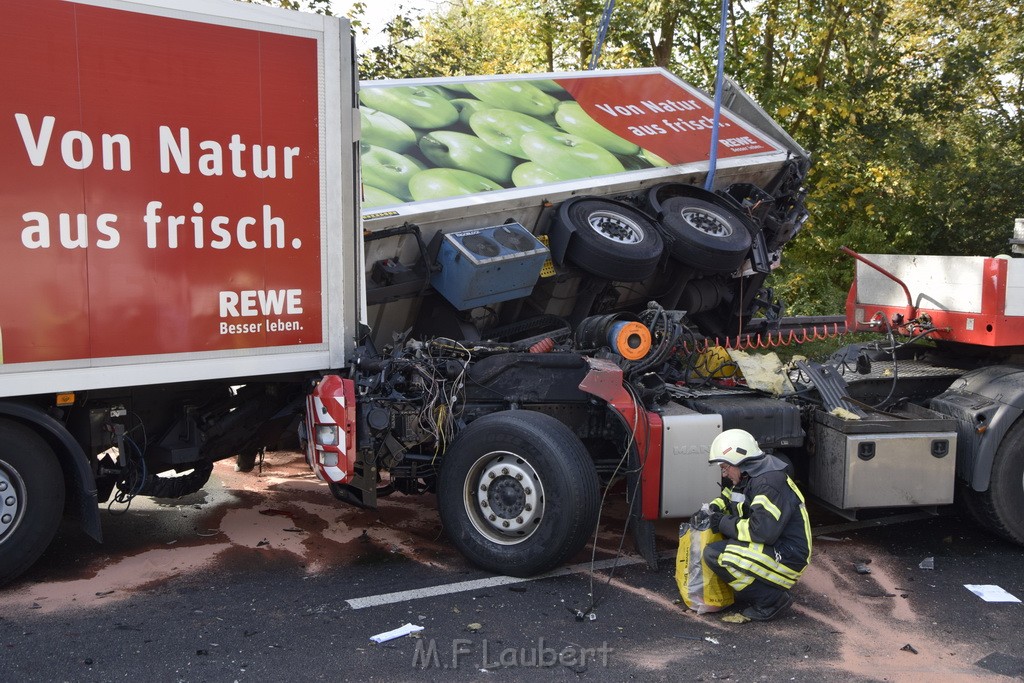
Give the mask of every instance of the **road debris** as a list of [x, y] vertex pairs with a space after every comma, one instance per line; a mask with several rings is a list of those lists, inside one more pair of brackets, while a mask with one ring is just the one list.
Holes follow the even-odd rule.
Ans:
[[965, 587], [973, 593], [987, 602], [996, 602], [1019, 603], [1022, 601], [1004, 589], [997, 585], [988, 585], [964, 584]]
[[934, 561], [934, 557], [925, 557], [921, 562], [918, 567], [923, 570], [933, 570], [935, 566]]
[[751, 620], [740, 612], [734, 612], [721, 616], [720, 620], [724, 622], [739, 624], [745, 623]]
[[866, 561], [860, 562], [855, 563], [855, 571], [860, 574], [864, 575], [871, 574], [871, 570], [868, 565], [870, 560]]
[[370, 637], [370, 640], [378, 644], [382, 643], [412, 634], [424, 630], [423, 626], [414, 625], [410, 623], [406, 624], [393, 630], [381, 633]]
[[901, 648], [900, 647], [901, 651], [906, 651], [916, 655], [918, 654], [918, 650], [915, 647], [908, 643]]

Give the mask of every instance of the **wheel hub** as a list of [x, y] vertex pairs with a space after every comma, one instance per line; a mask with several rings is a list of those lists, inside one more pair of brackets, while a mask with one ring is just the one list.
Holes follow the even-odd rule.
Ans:
[[489, 539], [500, 544], [514, 544], [526, 539], [533, 533], [540, 523], [544, 512], [544, 501], [543, 488], [539, 477], [529, 462], [511, 453], [499, 452], [487, 454], [476, 462], [467, 481], [466, 502], [470, 518], [479, 531]]
[[681, 217], [695, 229], [706, 234], [719, 237], [729, 237], [733, 232], [731, 226], [717, 215], [707, 211], [699, 209], [687, 209], [681, 212]]
[[614, 242], [625, 244], [638, 244], [644, 240], [644, 232], [639, 225], [618, 214], [612, 212], [596, 211], [590, 214], [588, 221], [592, 229], [601, 236]]
[[23, 504], [23, 484], [18, 474], [7, 466], [5, 462], [0, 461], [0, 540], [17, 524]]

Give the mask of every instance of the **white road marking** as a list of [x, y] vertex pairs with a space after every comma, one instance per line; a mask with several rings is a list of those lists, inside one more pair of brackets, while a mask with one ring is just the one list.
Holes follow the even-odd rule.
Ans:
[[626, 566], [644, 563], [642, 558], [633, 556], [596, 561], [592, 564], [588, 562], [556, 569], [544, 574], [528, 578], [497, 576], [436, 586], [351, 599], [344, 601], [352, 609], [360, 609], [445, 595], [519, 583], [527, 582], [579, 573], [619, 566]]
[[[643, 559], [636, 556], [617, 558], [598, 561], [592, 564], [588, 562], [556, 569], [544, 574], [527, 578], [504, 576], [493, 576], [487, 578], [369, 596], [349, 599], [345, 601], [350, 608], [355, 610], [452, 594], [533, 581], [610, 568], [614, 566], [628, 566], [643, 563]], [[871, 520], [858, 521], [814, 528], [811, 532], [813, 536], [921, 520], [936, 516], [934, 513], [916, 512]], [[659, 554], [660, 559], [674, 558], [676, 554], [675, 550]]]

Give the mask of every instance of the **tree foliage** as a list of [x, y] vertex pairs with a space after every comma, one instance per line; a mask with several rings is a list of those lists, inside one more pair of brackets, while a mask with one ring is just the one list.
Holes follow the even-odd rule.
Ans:
[[[865, 253], [992, 254], [1005, 251], [1014, 216], [1024, 214], [1019, 188], [1024, 186], [1024, 18], [1019, 7], [1003, 0], [728, 0], [726, 70], [797, 140], [813, 153], [814, 165], [808, 178], [810, 221], [788, 249], [772, 281], [794, 313], [833, 313], [840, 309], [854, 268], [837, 250], [842, 244]], [[361, 53], [361, 74], [365, 78], [564, 71], [587, 68], [605, 2], [601, 0], [452, 0], [423, 16], [400, 12], [387, 26], [389, 43]], [[600, 68], [663, 66], [707, 92], [713, 89], [721, 4], [704, 0], [617, 0], [604, 44]]]

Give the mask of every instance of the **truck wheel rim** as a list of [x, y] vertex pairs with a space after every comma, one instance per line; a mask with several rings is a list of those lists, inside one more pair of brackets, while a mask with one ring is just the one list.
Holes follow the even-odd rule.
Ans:
[[17, 526], [20, 520], [24, 503], [24, 483], [18, 473], [4, 461], [0, 461], [0, 542]]
[[701, 232], [712, 236], [721, 237], [727, 237], [733, 234], [733, 230], [731, 226], [719, 216], [714, 213], [699, 209], [686, 209], [681, 212], [682, 219], [695, 229]]
[[466, 479], [466, 486], [464, 498], [468, 516], [476, 530], [489, 540], [502, 545], [513, 545], [523, 542], [533, 534], [539, 526], [544, 514], [544, 492], [540, 478], [530, 463], [515, 454], [504, 451], [495, 451], [482, 456], [472, 466]]
[[645, 234], [642, 228], [636, 223], [617, 213], [602, 211], [595, 211], [589, 215], [588, 222], [591, 228], [598, 234], [604, 238], [617, 243], [628, 244], [638, 244], [642, 242]]

